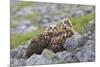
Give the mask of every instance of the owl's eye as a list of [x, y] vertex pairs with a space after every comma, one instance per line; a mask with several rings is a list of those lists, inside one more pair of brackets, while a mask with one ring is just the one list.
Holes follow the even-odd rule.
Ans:
[[54, 29], [57, 29], [55, 26]]
[[52, 27], [49, 28], [52, 29]]

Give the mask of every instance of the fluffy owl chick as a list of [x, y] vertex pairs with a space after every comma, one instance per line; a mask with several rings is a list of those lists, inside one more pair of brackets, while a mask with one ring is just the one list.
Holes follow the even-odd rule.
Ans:
[[56, 25], [51, 25], [47, 27], [45, 31], [45, 32], [49, 32], [53, 33], [58, 31], [58, 30]]
[[68, 18], [66, 19], [64, 19], [62, 24], [61, 27], [61, 31], [64, 32], [63, 36], [68, 37], [72, 36], [74, 33], [72, 23]]
[[72, 26], [72, 22], [67, 18], [68, 19], [64, 19], [62, 24], [62, 28], [68, 30], [68, 29], [72, 29], [73, 27]]
[[26, 54], [27, 59], [28, 58], [33, 54], [41, 54], [44, 49], [47, 48], [47, 47], [49, 44], [54, 33], [55, 31], [56, 33], [57, 29], [56, 25], [51, 25], [48, 27], [47, 28], [45, 32], [38, 35], [34, 38], [32, 38], [31, 42], [27, 49]]

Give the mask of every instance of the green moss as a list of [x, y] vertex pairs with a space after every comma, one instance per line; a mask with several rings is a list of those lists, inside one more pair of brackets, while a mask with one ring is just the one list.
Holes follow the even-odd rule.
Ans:
[[93, 13], [89, 13], [91, 14], [88, 14], [84, 16], [79, 17], [75, 17], [71, 18], [72, 23], [75, 31], [80, 32], [81, 32], [85, 29], [84, 28], [88, 23], [90, 21], [93, 19], [95, 19], [95, 14]]

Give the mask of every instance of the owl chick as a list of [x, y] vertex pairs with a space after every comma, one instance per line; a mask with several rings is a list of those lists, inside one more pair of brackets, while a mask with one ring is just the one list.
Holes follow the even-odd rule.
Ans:
[[72, 22], [68, 19], [64, 19], [62, 24], [61, 27], [61, 31], [64, 33], [63, 36], [68, 37], [72, 36], [74, 34], [73, 25], [72, 27]]
[[67, 18], [63, 20], [63, 25], [66, 27], [74, 28], [72, 26], [72, 22]]
[[32, 38], [31, 42], [27, 49], [26, 54], [27, 59], [28, 58], [33, 54], [41, 54], [44, 49], [47, 48], [47, 47], [49, 44], [51, 40], [52, 36], [54, 33], [52, 33], [57, 31], [57, 29], [56, 25], [50, 25], [46, 30], [45, 32], [38, 35], [34, 38]]

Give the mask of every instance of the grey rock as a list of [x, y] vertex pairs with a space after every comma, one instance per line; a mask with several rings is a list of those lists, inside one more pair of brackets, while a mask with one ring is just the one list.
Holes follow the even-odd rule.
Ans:
[[72, 11], [71, 15], [77, 17], [83, 16], [84, 14], [84, 12], [80, 9]]
[[95, 61], [95, 42], [91, 40], [89, 40], [84, 44], [84, 48], [83, 46], [79, 52], [77, 52], [76, 56], [79, 61], [82, 62], [91, 62]]
[[15, 29], [15, 32], [18, 33], [24, 34], [25, 33], [33, 31], [37, 29], [37, 27], [32, 25], [30, 21], [26, 20], [21, 20], [19, 23], [19, 25], [18, 23]]
[[54, 58], [56, 54], [50, 50], [46, 49], [44, 49], [41, 55], [46, 58], [49, 59], [50, 59]]
[[21, 16], [26, 16], [33, 13], [31, 5], [30, 7], [27, 7], [23, 8], [17, 12], [16, 13], [17, 17], [18, 15]]
[[86, 27], [84, 31], [85, 32], [83, 36], [86, 38], [88, 39], [86, 40], [95, 40], [95, 24], [93, 19], [92, 21], [90, 21], [88, 25]]
[[10, 64], [11, 67], [24, 66], [26, 65], [26, 63], [24, 59], [19, 59], [13, 58], [15, 59], [11, 59]]
[[95, 31], [95, 23], [94, 22], [96, 21], [93, 20], [91, 21], [90, 21], [85, 30], [86, 33], [94, 33]]
[[20, 58], [25, 58], [26, 52], [26, 48], [23, 47], [25, 46], [21, 46], [21, 47], [11, 50], [10, 54], [12, 55], [9, 57], [13, 58], [22, 59]]
[[34, 54], [29, 58], [26, 60], [26, 65], [32, 65], [45, 64], [52, 64], [57, 63], [56, 57], [55, 59], [56, 54], [51, 51], [47, 49], [44, 49], [44, 50], [41, 55]]
[[26, 65], [33, 65], [46, 64], [54, 64], [55, 63], [54, 59], [48, 59], [44, 57], [41, 55], [39, 55], [33, 54], [30, 58], [26, 60]]
[[40, 55], [34, 54], [30, 57], [30, 58], [25, 61], [26, 63], [26, 65], [32, 65], [36, 64], [36, 63], [39, 59]]
[[10, 58], [14, 58], [18, 52], [14, 49], [13, 48], [10, 52]]
[[60, 60], [62, 60], [63, 63], [69, 63], [78, 62], [78, 60], [77, 60], [72, 52], [64, 51], [62, 52], [60, 52], [56, 53], [56, 57], [59, 59], [58, 62], [60, 61], [61, 62]]
[[83, 39], [83, 37], [78, 33], [74, 33], [73, 37], [72, 35], [71, 38], [67, 38], [64, 44], [64, 48], [69, 51], [73, 51], [74, 50], [79, 46], [81, 46], [81, 42]]
[[65, 58], [71, 55], [71, 53], [67, 51], [62, 51], [64, 52], [57, 52], [56, 55], [57, 58], [62, 59], [64, 60]]

